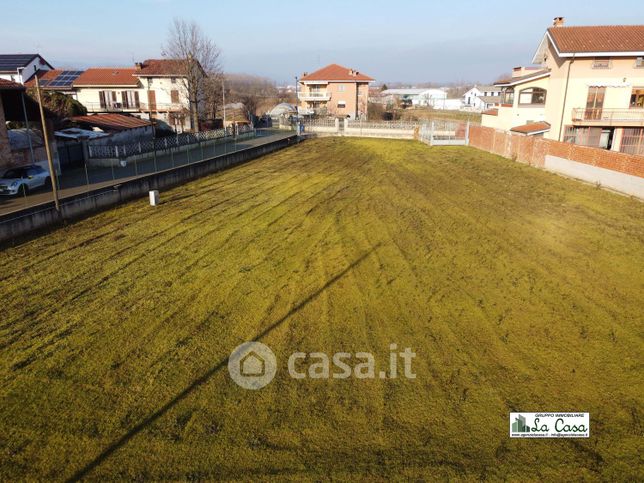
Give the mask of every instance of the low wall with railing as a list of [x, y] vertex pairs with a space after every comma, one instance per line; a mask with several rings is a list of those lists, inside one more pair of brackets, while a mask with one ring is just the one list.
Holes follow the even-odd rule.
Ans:
[[390, 138], [401, 139], [417, 139], [420, 126], [418, 123], [413, 123], [394, 121], [382, 121], [376, 122], [357, 120], [344, 120], [344, 130], [343, 135], [347, 136], [362, 137]]
[[61, 199], [60, 210], [56, 210], [53, 201], [41, 204], [5, 215], [0, 217], [0, 244], [32, 232], [58, 226], [70, 220], [77, 219], [103, 209], [137, 198], [146, 196], [150, 190], [164, 190], [184, 183], [246, 162], [299, 142], [300, 138], [294, 132], [293, 135], [270, 142], [189, 164], [129, 179], [113, 186], [94, 189], [84, 193]]
[[583, 146], [551, 140], [540, 137], [515, 134], [488, 127], [474, 126], [470, 132], [470, 146], [567, 176], [602, 186], [633, 196], [644, 199], [644, 157], [597, 148]]
[[206, 146], [230, 141], [232, 139], [241, 140], [255, 137], [256, 133], [253, 128], [241, 126], [236, 135], [231, 131], [223, 129], [193, 133], [186, 133], [127, 144], [107, 144], [93, 143], [88, 146], [88, 165], [98, 167], [116, 167], [125, 163], [138, 161], [142, 159], [147, 159], [156, 155], [172, 151], [176, 153], [190, 150], [201, 145]]

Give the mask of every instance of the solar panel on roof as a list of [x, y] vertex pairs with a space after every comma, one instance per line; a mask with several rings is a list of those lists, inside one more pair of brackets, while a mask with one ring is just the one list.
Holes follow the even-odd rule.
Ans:
[[47, 86], [51, 88], [56, 87], [71, 87], [71, 85], [84, 71], [62, 71], [57, 77], [53, 79], [48, 82]]
[[19, 68], [25, 66], [36, 54], [9, 54], [7, 55], [0, 55], [0, 71], [14, 71]]

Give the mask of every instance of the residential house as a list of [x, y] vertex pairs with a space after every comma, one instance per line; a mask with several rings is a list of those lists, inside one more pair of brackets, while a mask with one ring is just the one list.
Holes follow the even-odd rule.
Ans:
[[79, 75], [72, 84], [78, 100], [87, 108], [88, 113], [128, 113], [144, 119], [160, 121], [181, 132], [191, 129], [190, 108], [187, 81], [182, 61], [170, 59], [152, 59], [136, 64], [134, 68], [91, 68]]
[[447, 98], [447, 94], [445, 90], [432, 88], [395, 88], [382, 91], [381, 95], [385, 100], [386, 104], [392, 103], [395, 100], [399, 101], [403, 106], [426, 107], [431, 107], [443, 105]]
[[463, 107], [478, 111], [491, 108], [500, 102], [501, 88], [494, 85], [483, 85], [479, 86], [475, 85], [462, 96]]
[[25, 82], [25, 86], [30, 87], [35, 87], [36, 76], [39, 80], [40, 88], [44, 91], [54, 91], [63, 93], [71, 96], [76, 100], [76, 91], [74, 90], [73, 83], [83, 72], [82, 70], [69, 70], [54, 69], [50, 70], [40, 70], [33, 76], [29, 80]]
[[[644, 25], [596, 26], [564, 26], [564, 18], [557, 17], [545, 33], [532, 62], [538, 64], [544, 76], [531, 84], [509, 85], [497, 84], [508, 94], [514, 89], [516, 99], [512, 107], [499, 106], [497, 116], [483, 115], [483, 124], [504, 129], [519, 128], [517, 121], [541, 120], [549, 125], [548, 130], [541, 133], [546, 138], [629, 153], [644, 155]], [[522, 111], [544, 112], [540, 120], [537, 115], [505, 115], [506, 109], [515, 113]]]
[[502, 90], [498, 102], [494, 108], [482, 111], [482, 125], [507, 130], [513, 130], [522, 126], [533, 125], [538, 129], [534, 132], [525, 132], [525, 127], [518, 131], [525, 134], [544, 135], [541, 123], [546, 122], [545, 115], [545, 104], [550, 73], [549, 69], [538, 69], [518, 67], [513, 70], [512, 77], [500, 81], [494, 84]]
[[23, 84], [33, 76], [37, 72], [42, 72], [54, 69], [43, 57], [38, 54], [0, 54], [0, 79], [2, 79]]
[[305, 72], [299, 81], [298, 103], [300, 114], [313, 114], [334, 116], [353, 119], [366, 118], [368, 106], [369, 85], [374, 79], [356, 70], [336, 64], [331, 64], [309, 74]]

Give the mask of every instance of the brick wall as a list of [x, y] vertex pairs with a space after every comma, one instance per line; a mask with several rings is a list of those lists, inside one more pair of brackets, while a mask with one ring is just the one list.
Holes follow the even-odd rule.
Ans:
[[577, 162], [590, 165], [644, 178], [644, 157], [632, 155], [596, 148], [575, 145], [533, 136], [525, 136], [480, 126], [470, 126], [470, 146], [478, 148], [504, 157], [535, 166], [544, 167], [546, 155], [551, 155]]

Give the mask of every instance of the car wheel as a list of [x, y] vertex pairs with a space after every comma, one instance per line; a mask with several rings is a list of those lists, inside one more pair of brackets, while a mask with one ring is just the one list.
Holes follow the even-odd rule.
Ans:
[[27, 185], [25, 184], [23, 184], [19, 186], [18, 193], [19, 195], [24, 196], [28, 195], [29, 191], [29, 189]]

